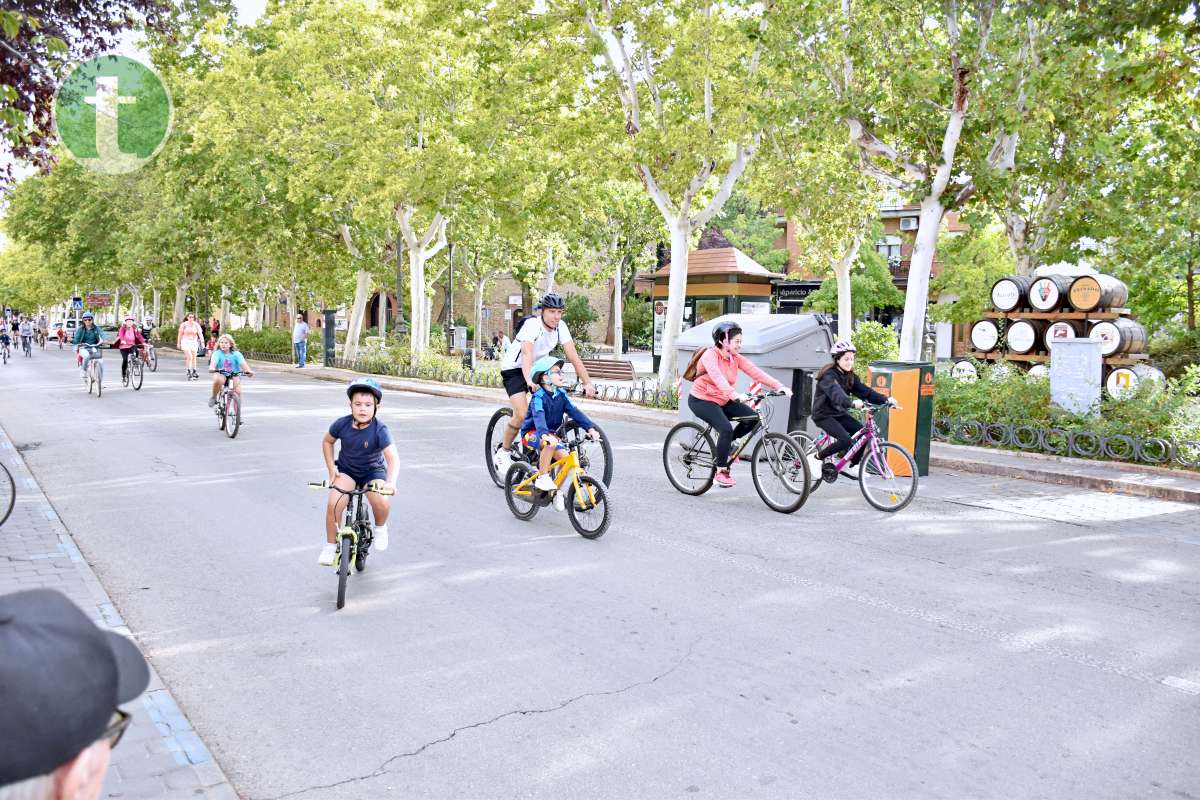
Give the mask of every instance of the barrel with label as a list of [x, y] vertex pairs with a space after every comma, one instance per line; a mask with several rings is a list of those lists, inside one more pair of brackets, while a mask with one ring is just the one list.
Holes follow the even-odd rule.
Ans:
[[1046, 326], [1046, 322], [1039, 320], [1019, 319], [1011, 323], [1008, 328], [1006, 334], [1008, 349], [1014, 353], [1025, 354], [1040, 348], [1042, 344]]
[[1106, 378], [1105, 385], [1106, 390], [1111, 397], [1118, 399], [1131, 393], [1145, 383], [1154, 383], [1161, 387], [1166, 384], [1166, 376], [1160, 369], [1149, 365], [1139, 364], [1132, 367], [1117, 367], [1111, 370]]
[[953, 378], [969, 382], [973, 382], [978, 379], [978, 369], [975, 363], [970, 360], [965, 359], [955, 362], [951, 370], [951, 374]]
[[1043, 339], [1047, 351], [1049, 351], [1051, 342], [1055, 340], [1078, 338], [1085, 336], [1086, 330], [1084, 323], [1079, 320], [1061, 320], [1051, 323], [1046, 329]]
[[1134, 353], [1145, 352], [1148, 341], [1147, 333], [1144, 327], [1132, 319], [1124, 318], [1113, 319], [1096, 323], [1092, 328], [1089, 335], [1092, 339], [1102, 341], [1101, 351], [1103, 356], [1110, 356], [1120, 353]]
[[1050, 275], [1037, 278], [1030, 286], [1028, 293], [1029, 304], [1037, 311], [1052, 311], [1057, 310], [1067, 305], [1069, 292], [1072, 284], [1072, 277], [1062, 275]]
[[1125, 306], [1128, 301], [1128, 286], [1114, 276], [1096, 274], [1078, 276], [1072, 281], [1068, 294], [1070, 305], [1077, 310], [1086, 312]]
[[996, 281], [993, 285], [991, 292], [992, 303], [997, 310], [1005, 312], [1013, 311], [1026, 303], [1029, 289], [1034, 279], [1028, 276], [1007, 276]]
[[986, 319], [975, 322], [972, 326], [970, 333], [970, 340], [973, 347], [977, 350], [984, 352], [989, 352], [997, 348], [1000, 336], [998, 326], [995, 321]]
[[1049, 379], [1050, 375], [1050, 370], [1048, 364], [1037, 364], [1030, 368], [1027, 374], [1031, 377]]

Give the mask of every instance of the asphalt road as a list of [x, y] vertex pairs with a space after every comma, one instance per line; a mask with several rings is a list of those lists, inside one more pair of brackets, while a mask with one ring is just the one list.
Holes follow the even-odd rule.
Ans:
[[179, 363], [168, 358], [140, 392], [119, 388], [117, 360], [106, 355], [110, 386], [101, 400], [86, 394], [66, 354], [53, 350], [0, 367], [0, 418], [151, 659], [242, 795], [251, 798], [580, 798], [741, 798], [1200, 797], [1200, 509], [1194, 506], [978, 476], [931, 475], [913, 506], [894, 517], [870, 510], [852, 483], [825, 487], [795, 516], [775, 514], [759, 501], [743, 466], [738, 487], [691, 499], [673, 491], [661, 470], [662, 428], [606, 422], [616, 449], [613, 527], [600, 541], [583, 540], [550, 508], [528, 523], [514, 519], [481, 464], [483, 427], [493, 405], [390, 392], [381, 412], [397, 439], [403, 461], [388, 553], [374, 553], [366, 573], [352, 579], [346, 609], [334, 611], [335, 573], [318, 565], [324, 497], [304, 484], [323, 477], [319, 437], [347, 407], [340, 386], [278, 371], [247, 382], [244, 429], [232, 442], [218, 432], [203, 385], [185, 383]]

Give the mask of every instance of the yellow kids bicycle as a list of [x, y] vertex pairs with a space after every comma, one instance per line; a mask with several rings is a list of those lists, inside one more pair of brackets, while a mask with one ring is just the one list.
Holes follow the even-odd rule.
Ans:
[[538, 456], [537, 448], [521, 443], [519, 454], [520, 458], [511, 465], [505, 476], [506, 501], [511, 512], [519, 519], [526, 521], [531, 520], [541, 508], [550, 504], [557, 493], [565, 492], [565, 509], [574, 530], [587, 539], [597, 539], [606, 532], [610, 521], [610, 507], [605, 486], [601, 481], [587, 474], [579, 455], [580, 446], [586, 439], [582, 437], [563, 437], [564, 429], [568, 423], [556, 433], [567, 449], [568, 455], [551, 467], [550, 474], [558, 488], [553, 492], [542, 491], [533, 485], [538, 473], [536, 463]]

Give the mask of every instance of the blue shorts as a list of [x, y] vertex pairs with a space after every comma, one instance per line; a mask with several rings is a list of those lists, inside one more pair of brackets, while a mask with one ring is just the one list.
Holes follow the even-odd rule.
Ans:
[[345, 469], [341, 464], [335, 461], [335, 464], [340, 474], [350, 477], [356, 483], [356, 488], [364, 486], [373, 481], [386, 481], [387, 475], [386, 467], [378, 467], [370, 469], [365, 472], [358, 472]]

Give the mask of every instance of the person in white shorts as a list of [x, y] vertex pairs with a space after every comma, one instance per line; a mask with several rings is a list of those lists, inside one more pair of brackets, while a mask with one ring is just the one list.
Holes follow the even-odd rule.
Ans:
[[184, 354], [188, 380], [198, 379], [196, 368], [197, 353], [203, 336], [203, 331], [194, 314], [190, 312], [186, 314], [184, 322], [179, 327], [177, 337], [177, 346]]
[[533, 363], [561, 345], [566, 358], [573, 366], [589, 397], [595, 397], [595, 387], [578, 354], [567, 326], [562, 320], [565, 304], [561, 295], [551, 292], [543, 296], [535, 309], [539, 314], [526, 320], [502, 356], [501, 373], [504, 388], [514, 412], [505, 430], [502, 445], [492, 457], [498, 474], [504, 474], [512, 462], [511, 448], [526, 414], [530, 393], [539, 389], [532, 381], [531, 371]]

